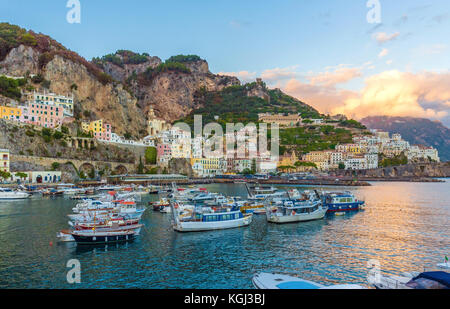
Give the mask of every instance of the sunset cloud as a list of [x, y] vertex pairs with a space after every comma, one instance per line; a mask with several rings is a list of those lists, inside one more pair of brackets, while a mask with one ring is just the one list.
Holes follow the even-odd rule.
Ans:
[[392, 34], [388, 34], [384, 32], [377, 32], [379, 33], [375, 33], [373, 36], [376, 41], [381, 44], [391, 41], [397, 38], [400, 34], [399, 32], [396, 32]]
[[343, 68], [338, 68], [332, 71], [321, 72], [313, 75], [308, 78], [312, 85], [321, 85], [326, 87], [330, 87], [335, 86], [339, 84], [345, 83], [357, 77], [363, 76], [359, 68], [349, 68], [341, 67]]
[[385, 48], [379, 53], [378, 57], [381, 58], [382, 58], [388, 55], [389, 54], [389, 50]]
[[394, 70], [385, 72], [369, 77], [366, 81], [366, 87], [356, 96], [350, 97], [343, 101], [343, 105], [335, 108], [333, 113], [343, 113], [349, 115], [354, 115], [359, 118], [375, 115], [404, 116], [421, 117], [439, 119], [448, 116], [448, 103], [450, 100], [450, 72], [439, 73], [429, 72], [424, 72], [416, 74], [412, 73], [405, 73]]
[[294, 67], [282, 68], [269, 69], [264, 71], [261, 75], [261, 78], [265, 81], [271, 84], [274, 83], [276, 84], [284, 80], [294, 78], [299, 74], [294, 70], [298, 67], [294, 66]]

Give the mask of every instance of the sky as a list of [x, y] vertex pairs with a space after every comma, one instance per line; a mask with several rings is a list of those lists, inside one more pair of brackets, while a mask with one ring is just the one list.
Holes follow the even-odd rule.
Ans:
[[[126, 49], [159, 57], [164, 60], [176, 54], [196, 54], [207, 60], [212, 72], [237, 76], [245, 83], [261, 76], [270, 87], [279, 88], [313, 106], [323, 113], [342, 113], [357, 119], [373, 115], [410, 116], [439, 120], [450, 127], [450, 2], [446, 0], [280, 0], [276, 1], [236, 0], [130, 0], [126, 1], [106, 0], [80, 0], [81, 23], [68, 23], [66, 16], [70, 9], [66, 7], [68, 0], [0, 0], [0, 20], [49, 35], [87, 59]], [[380, 23], [369, 23], [368, 15], [379, 18]], [[373, 9], [380, 7], [380, 15], [372, 15]], [[368, 6], [368, 2], [374, 3], [376, 7]]]

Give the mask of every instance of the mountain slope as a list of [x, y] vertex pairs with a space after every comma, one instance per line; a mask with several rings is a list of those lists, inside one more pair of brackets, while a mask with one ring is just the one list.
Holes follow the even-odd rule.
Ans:
[[446, 127], [441, 123], [437, 121], [432, 121], [428, 119], [407, 117], [374, 116], [376, 117], [368, 117], [361, 120], [362, 123], [371, 129], [378, 129], [393, 133], [398, 133], [402, 135], [404, 139], [413, 144], [421, 144], [437, 148], [442, 161], [450, 161], [450, 129]]
[[[129, 92], [125, 90], [122, 84], [114, 82], [112, 77], [74, 52], [70, 51], [54, 40], [47, 36], [35, 33], [7, 23], [0, 23], [0, 74], [15, 76], [26, 76], [30, 84], [26, 86], [28, 91], [47, 88], [47, 91], [63, 94], [73, 93], [75, 98], [75, 117], [82, 119], [93, 119], [102, 118], [107, 122], [113, 124], [113, 130], [120, 134], [128, 132], [135, 136], [140, 135], [142, 128], [145, 128], [145, 118], [137, 106], [137, 100]], [[39, 77], [31, 79], [29, 75], [35, 75]]]
[[[240, 84], [239, 80], [235, 77], [215, 75], [211, 73], [207, 62], [196, 55], [180, 55], [171, 57], [164, 62], [157, 57], [151, 57], [147, 54], [139, 55], [130, 51], [119, 51], [114, 54], [92, 60], [107, 73], [118, 79], [130, 89], [137, 98], [139, 106], [146, 115], [151, 106], [155, 110], [157, 115], [169, 121], [173, 121], [185, 116], [196, 106], [194, 95], [200, 88], [209, 91], [219, 91], [226, 87]], [[134, 61], [130, 62], [130, 56]]]

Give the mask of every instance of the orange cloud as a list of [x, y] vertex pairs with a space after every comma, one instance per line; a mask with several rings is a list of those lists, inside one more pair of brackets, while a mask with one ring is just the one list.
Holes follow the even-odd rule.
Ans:
[[373, 36], [376, 41], [381, 44], [388, 42], [397, 38], [400, 34], [399, 32], [394, 33], [392, 34], [388, 34], [384, 32], [377, 32], [379, 33], [375, 33]]
[[432, 118], [442, 118], [448, 116], [448, 103], [450, 100], [450, 72], [441, 73], [423, 72], [418, 74], [401, 72], [394, 70], [385, 72], [369, 77], [366, 81], [366, 86], [358, 95], [346, 99], [341, 106], [337, 106], [332, 113], [343, 113], [349, 115], [355, 115], [359, 118], [375, 115], [402, 116], [406, 116]]
[[309, 80], [312, 85], [321, 85], [327, 87], [336, 86], [334, 85], [345, 83], [357, 77], [362, 76], [361, 72], [359, 68], [348, 68], [342, 67], [344, 68], [338, 68], [333, 72], [322, 72], [309, 77]]

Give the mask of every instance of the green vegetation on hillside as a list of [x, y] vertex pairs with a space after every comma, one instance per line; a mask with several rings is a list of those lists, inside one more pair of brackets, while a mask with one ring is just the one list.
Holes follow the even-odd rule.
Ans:
[[21, 92], [20, 87], [26, 85], [27, 81], [27, 80], [23, 78], [21, 79], [17, 79], [9, 78], [5, 76], [0, 76], [0, 95], [2, 95], [11, 98], [15, 100], [20, 100], [21, 96]]
[[[250, 83], [245, 85], [236, 85], [225, 88], [221, 91], [213, 92], [208, 92], [203, 88], [196, 92], [195, 99], [202, 107], [193, 110], [191, 114], [179, 121], [187, 123], [192, 126], [194, 115], [199, 114], [203, 115], [203, 123], [217, 122], [225, 128], [225, 123], [241, 123], [246, 124], [251, 122], [258, 123], [258, 113], [299, 113], [304, 117], [320, 117], [319, 113], [311, 107], [294, 98], [284, 94], [278, 90], [267, 90], [263, 84], [263, 88], [268, 97], [264, 98], [246, 95], [253, 89], [262, 86], [255, 83]], [[219, 120], [215, 120], [214, 116], [219, 116]]]
[[109, 62], [122, 67], [126, 64], [140, 64], [144, 63], [148, 61], [149, 54], [147, 53], [140, 54], [127, 50], [119, 50], [113, 54], [108, 54], [100, 58], [95, 56], [92, 60], [93, 63], [101, 67], [104, 62]]
[[332, 126], [307, 126], [309, 127], [304, 127], [284, 129], [280, 130], [280, 152], [284, 152], [288, 149], [291, 151], [295, 151], [300, 154], [305, 154], [314, 151], [331, 150], [335, 149], [336, 145], [340, 143], [352, 143], [352, 133], [346, 129], [340, 128], [335, 128]]
[[166, 62], [176, 62], [181, 63], [190, 62], [194, 62], [202, 60], [199, 56], [195, 55], [175, 55], [177, 56], [173, 56], [166, 60]]
[[401, 155], [395, 156], [391, 158], [385, 157], [382, 155], [379, 156], [379, 158], [380, 166], [383, 167], [395, 166], [404, 165], [408, 164], [408, 160], [405, 154], [403, 152]]

